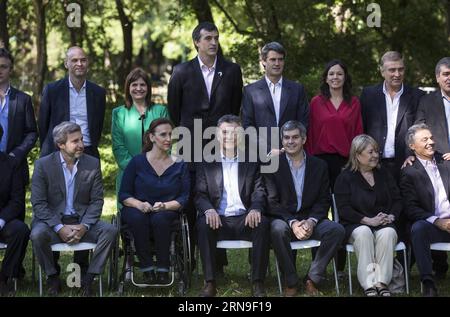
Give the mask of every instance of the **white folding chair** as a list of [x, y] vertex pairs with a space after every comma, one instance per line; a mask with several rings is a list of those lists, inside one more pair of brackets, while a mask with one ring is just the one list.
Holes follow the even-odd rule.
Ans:
[[[95, 243], [79, 242], [81, 243], [73, 244], [75, 245], [70, 245], [66, 243], [60, 243], [51, 245], [51, 247], [52, 251], [57, 252], [55, 251], [64, 252], [71, 252], [89, 250], [91, 252], [95, 249], [97, 244]], [[41, 266], [39, 264], [39, 293], [41, 297], [43, 295], [42, 270]], [[101, 273], [98, 277], [99, 281], [99, 295], [101, 298], [103, 294], [102, 283], [102, 278]]]
[[[434, 243], [430, 244], [430, 250], [441, 251], [450, 252], [450, 243], [440, 242], [436, 243]], [[423, 291], [423, 284], [422, 282], [420, 283], [421, 287], [421, 294]]]
[[[305, 240], [301, 241], [294, 241], [290, 243], [291, 247], [292, 250], [309, 249], [316, 247], [319, 247], [321, 243], [319, 240]], [[335, 260], [333, 257], [332, 261], [334, 273], [335, 283], [336, 293], [338, 297], [339, 295], [339, 289], [337, 273]], [[279, 265], [276, 257], [275, 255], [275, 259], [277, 276], [278, 283], [280, 295], [282, 295], [282, 286], [280, 274]]]
[[[402, 242], [399, 242], [395, 247], [395, 251], [403, 251], [404, 263], [405, 281], [406, 289], [406, 293], [409, 294], [409, 279], [408, 268], [407, 253], [407, 249], [406, 245]], [[352, 244], [348, 243], [346, 246], [347, 258], [348, 268], [349, 290], [349, 294], [352, 295], [352, 286], [351, 263], [351, 253], [354, 253], [354, 249]], [[334, 221], [339, 222], [339, 215], [337, 209], [335, 198], [334, 194], [332, 194], [332, 201], [334, 209]]]
[[[4, 243], [0, 243], [0, 250], [6, 250], [7, 248], [7, 244]], [[17, 291], [17, 278], [13, 278], [14, 286], [14, 290]]]

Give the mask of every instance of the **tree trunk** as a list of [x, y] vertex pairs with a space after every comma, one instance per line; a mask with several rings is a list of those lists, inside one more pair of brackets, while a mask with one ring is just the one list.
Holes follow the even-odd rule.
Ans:
[[36, 110], [38, 113], [43, 86], [47, 71], [47, 61], [46, 38], [46, 25], [45, 14], [46, 10], [47, 2], [44, 3], [44, 0], [34, 0], [34, 5], [36, 17], [36, 26], [37, 30], [36, 39], [37, 52], [36, 71], [36, 77], [34, 89], [33, 99]]
[[446, 16], [447, 28], [447, 37], [449, 43], [450, 41], [450, 0], [446, 0], [445, 3]]
[[120, 65], [118, 69], [120, 92], [124, 86], [125, 79], [131, 69], [132, 57], [132, 50], [133, 42], [132, 37], [133, 23], [125, 13], [123, 4], [121, 0], [115, 0], [123, 33], [123, 39], [124, 49]]
[[191, 0], [191, 5], [196, 15], [196, 17], [199, 23], [208, 21], [214, 23], [214, 22], [210, 6], [208, 0]]
[[8, 50], [9, 50], [9, 37], [7, 21], [8, 20], [7, 9], [7, 0], [0, 0], [0, 47], [3, 47], [2, 46]]

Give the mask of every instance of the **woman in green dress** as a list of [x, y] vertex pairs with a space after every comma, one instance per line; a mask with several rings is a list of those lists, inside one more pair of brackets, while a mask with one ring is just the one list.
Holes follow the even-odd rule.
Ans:
[[[112, 111], [112, 147], [114, 156], [119, 168], [118, 174], [116, 180], [116, 197], [121, 184], [123, 173], [129, 162], [134, 156], [142, 152], [143, 138], [145, 132], [148, 128], [153, 120], [163, 117], [168, 117], [168, 112], [166, 106], [158, 104], [152, 104], [151, 99], [151, 82], [147, 73], [142, 68], [135, 68], [129, 74], [126, 79], [125, 86], [125, 105], [117, 107]], [[118, 202], [118, 209], [122, 208]]]

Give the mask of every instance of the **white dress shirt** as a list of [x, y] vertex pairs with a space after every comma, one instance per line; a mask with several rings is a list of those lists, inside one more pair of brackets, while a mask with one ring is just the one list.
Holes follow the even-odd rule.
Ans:
[[79, 92], [76, 89], [72, 83], [69, 76], [70, 110], [70, 121], [77, 123], [81, 127], [81, 131], [83, 136], [83, 141], [85, 146], [90, 146], [91, 144], [90, 134], [88, 124], [87, 102], [86, 93], [86, 81], [84, 82], [82, 87]]
[[280, 116], [280, 105], [282, 86], [282, 76], [280, 79], [276, 84], [272, 83], [269, 78], [265, 76], [266, 81], [269, 88], [273, 103], [276, 117], [276, 122], [278, 127]]
[[231, 216], [238, 216], [244, 214], [246, 210], [245, 206], [244, 206], [240, 197], [238, 179], [238, 156], [232, 159], [226, 158], [222, 153], [222, 161], [223, 183], [224, 186], [221, 200], [219, 206], [218, 210], [218, 214], [226, 217]]
[[216, 66], [217, 58], [217, 56], [212, 67], [210, 68], [202, 62], [202, 61], [198, 55], [198, 59], [205, 83], [207, 90], [208, 94], [208, 98], [210, 98], [213, 80]]
[[385, 95], [386, 104], [387, 122], [387, 133], [386, 140], [383, 153], [383, 158], [395, 158], [395, 133], [397, 121], [398, 111], [401, 96], [403, 92], [403, 83], [400, 90], [395, 94], [392, 99], [390, 95], [386, 88], [386, 84], [384, 81], [383, 88], [383, 92]]

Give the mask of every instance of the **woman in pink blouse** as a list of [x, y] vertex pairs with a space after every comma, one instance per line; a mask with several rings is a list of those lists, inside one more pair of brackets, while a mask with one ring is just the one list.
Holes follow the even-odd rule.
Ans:
[[327, 162], [328, 166], [330, 181], [330, 188], [334, 189], [334, 183], [342, 168], [347, 163], [351, 143], [354, 137], [363, 133], [362, 120], [359, 100], [356, 96], [352, 96], [351, 91], [351, 77], [348, 73], [347, 68], [341, 61], [335, 59], [328, 63], [322, 75], [322, 82], [319, 95], [313, 97], [310, 104], [309, 127], [307, 135], [306, 150], [309, 154], [320, 158]]

